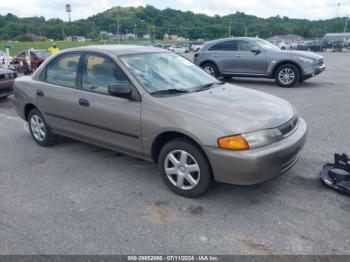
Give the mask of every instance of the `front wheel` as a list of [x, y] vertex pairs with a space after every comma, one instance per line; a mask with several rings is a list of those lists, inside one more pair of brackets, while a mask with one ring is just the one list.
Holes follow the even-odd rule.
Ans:
[[170, 190], [171, 190], [175, 193], [184, 197], [193, 198], [200, 196], [208, 190], [212, 182], [212, 175], [210, 166], [207, 158], [200, 148], [190, 140], [186, 139], [176, 139], [167, 143], [162, 149], [159, 155], [158, 161], [161, 177]]
[[284, 64], [277, 68], [275, 75], [275, 80], [279, 86], [284, 87], [292, 87], [296, 85], [300, 80], [300, 72], [298, 68], [295, 65], [291, 64]]

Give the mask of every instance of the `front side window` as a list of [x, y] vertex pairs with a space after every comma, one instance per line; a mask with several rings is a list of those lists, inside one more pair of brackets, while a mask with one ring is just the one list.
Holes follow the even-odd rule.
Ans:
[[252, 47], [256, 47], [253, 44], [247, 41], [241, 40], [239, 40], [238, 43], [238, 50], [244, 52], [249, 52], [254, 48]]
[[107, 57], [96, 55], [91, 54], [87, 54], [84, 59], [83, 74], [83, 89], [92, 92], [104, 94], [108, 94], [108, 87], [114, 85], [114, 86], [123, 85], [130, 85], [130, 82], [127, 77], [117, 64]]
[[178, 90], [193, 91], [202, 86], [214, 83], [220, 83], [220, 82], [200, 68], [181, 56], [173, 53], [169, 53], [159, 53], [137, 54], [120, 56], [120, 58], [125, 65], [148, 93], [152, 93], [164, 90], [174, 89]]
[[237, 41], [226, 41], [217, 44], [210, 48], [209, 49], [208, 51], [237, 51]]
[[258, 45], [265, 50], [277, 51], [281, 51], [281, 49], [275, 45], [263, 39], [257, 38], [256, 40]]
[[48, 65], [46, 72], [46, 82], [59, 85], [70, 87], [75, 87], [75, 83], [78, 65], [79, 64], [80, 54], [69, 54], [60, 57]]

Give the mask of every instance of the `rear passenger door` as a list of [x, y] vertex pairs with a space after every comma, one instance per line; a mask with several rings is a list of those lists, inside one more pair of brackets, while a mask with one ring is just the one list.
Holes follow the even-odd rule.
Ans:
[[76, 104], [77, 96], [77, 76], [79, 61], [81, 56], [81, 52], [75, 52], [71, 53], [66, 53], [59, 56], [49, 63], [41, 74], [40, 81], [35, 82], [33, 86], [33, 92], [35, 92], [35, 103], [44, 114], [46, 120], [51, 128], [61, 133], [72, 135], [77, 133], [77, 126], [75, 122], [77, 103]]
[[235, 40], [226, 40], [228, 41], [221, 42], [213, 46], [208, 50], [210, 54], [210, 59], [214, 61], [218, 67], [221, 74], [231, 74], [235, 72], [238, 66], [237, 61], [238, 63], [237, 54], [237, 41]]
[[[112, 96], [108, 92], [108, 87], [112, 85], [128, 85], [132, 86], [131, 82], [116, 62], [109, 56], [105, 54], [87, 52], [84, 56], [82, 64], [81, 81], [79, 96], [76, 102], [78, 104], [77, 115], [77, 122], [80, 135], [86, 139], [108, 147], [138, 155], [142, 153], [141, 142], [140, 113], [140, 102]], [[134, 87], [133, 92], [138, 92]]]

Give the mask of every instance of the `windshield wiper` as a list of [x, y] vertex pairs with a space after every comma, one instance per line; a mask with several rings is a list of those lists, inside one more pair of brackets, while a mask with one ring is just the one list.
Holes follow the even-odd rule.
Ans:
[[189, 91], [184, 89], [166, 89], [164, 90], [159, 90], [151, 93], [151, 95], [166, 94], [180, 94], [189, 93]]
[[225, 82], [214, 82], [212, 83], [206, 84], [198, 87], [194, 90], [197, 92], [198, 92], [202, 91], [207, 90], [214, 87], [214, 86], [221, 85], [225, 84]]

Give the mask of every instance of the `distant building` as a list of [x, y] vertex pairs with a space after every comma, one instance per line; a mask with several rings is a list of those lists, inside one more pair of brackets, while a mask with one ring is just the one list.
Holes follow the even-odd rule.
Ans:
[[64, 40], [67, 41], [72, 41], [73, 38], [73, 41], [80, 42], [85, 42], [86, 40], [85, 36], [65, 36]]
[[344, 42], [349, 43], [350, 41], [350, 33], [328, 33], [323, 37], [322, 42], [328, 43], [337, 42]]
[[151, 38], [150, 34], [144, 34], [143, 37], [143, 39], [150, 39]]
[[133, 40], [137, 38], [134, 34], [129, 33], [125, 34], [114, 34], [110, 32], [105, 31], [101, 31], [100, 34], [100, 38], [103, 39], [113, 41], [129, 40]]
[[189, 40], [187, 38], [176, 35], [166, 34], [165, 33], [163, 37], [164, 41], [185, 41]]

